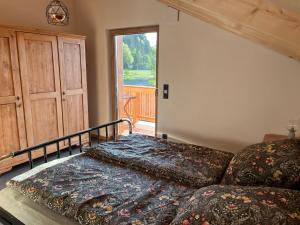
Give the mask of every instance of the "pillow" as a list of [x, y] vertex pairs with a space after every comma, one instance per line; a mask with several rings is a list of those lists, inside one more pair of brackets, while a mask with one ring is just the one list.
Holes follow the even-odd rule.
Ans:
[[235, 185], [244, 185], [253, 186], [260, 185], [277, 187], [281, 187], [300, 190], [300, 140], [282, 140], [268, 143], [262, 143], [250, 146], [241, 152], [234, 156], [228, 167], [222, 180], [222, 184]]
[[228, 186], [215, 185], [203, 188], [202, 188], [195, 192], [191, 199], [185, 203], [182, 207], [180, 207], [177, 215], [170, 225], [254, 225], [262, 224], [283, 225], [300, 225], [300, 192], [295, 190], [274, 188], [272, 187], [256, 187], [234, 186]]

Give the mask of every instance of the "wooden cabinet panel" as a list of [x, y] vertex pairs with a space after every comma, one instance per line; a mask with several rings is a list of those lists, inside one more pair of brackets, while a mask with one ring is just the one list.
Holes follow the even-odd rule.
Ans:
[[18, 37], [19, 53], [21, 72], [24, 100], [25, 115], [28, 143], [31, 146], [56, 138], [63, 135], [63, 126], [61, 100], [61, 94], [59, 70], [59, 65], [57, 47], [57, 37], [48, 35], [32, 34], [19, 32]]
[[53, 47], [53, 42], [47, 41], [42, 41], [29, 39], [25, 39], [24, 42], [25, 42], [26, 56], [28, 80], [31, 81], [28, 83], [29, 87], [29, 93], [31, 94], [44, 93], [55, 92], [56, 88], [55, 83], [55, 77], [54, 68], [55, 64], [53, 61]]
[[68, 124], [68, 133], [75, 133], [79, 131], [83, 130], [87, 128], [84, 124], [84, 116], [83, 95], [71, 95], [65, 97], [65, 101], [64, 106], [67, 111], [63, 111], [67, 116], [64, 118], [68, 121], [63, 121]]
[[[15, 32], [3, 29], [0, 28], [0, 141], [0, 155], [4, 155], [17, 150], [27, 147], [26, 134], [24, 119], [23, 104], [23, 100], [21, 90], [19, 68], [17, 52], [16, 37]], [[26, 160], [26, 156], [22, 156], [8, 162], [8, 161], [0, 163], [0, 173], [10, 170], [13, 164], [17, 162]]]
[[[43, 99], [32, 101], [31, 106], [32, 116], [32, 120], [36, 122], [35, 123], [33, 127], [33, 131], [34, 141], [37, 143], [42, 143], [56, 138], [61, 135], [59, 135], [58, 121], [57, 106], [56, 98], [50, 98], [48, 99]], [[41, 107], [42, 109], [42, 114], [41, 111]]]
[[1, 64], [0, 69], [0, 75], [1, 73], [0, 80], [1, 86], [0, 93], [0, 97], [14, 96], [14, 92], [13, 75], [11, 60], [11, 56], [10, 41], [9, 37], [1, 37], [0, 40], [0, 50], [1, 48], [0, 61]]
[[62, 95], [63, 107], [64, 133], [66, 135], [82, 130], [89, 128], [88, 127], [88, 111], [87, 90], [86, 69], [85, 48], [85, 44], [83, 40], [63, 37], [59, 37], [58, 40], [59, 45], [60, 65], [61, 81], [62, 89], [63, 97]]
[[20, 147], [19, 137], [18, 130], [18, 125], [16, 105], [15, 103], [11, 103], [9, 104], [1, 104], [0, 107], [0, 128], [1, 126], [0, 133], [1, 140], [0, 144], [1, 154], [6, 155], [4, 154], [9, 154], [10, 152], [14, 150], [18, 150]]
[[76, 42], [74, 43], [63, 42], [63, 51], [64, 51], [63, 55], [64, 65], [65, 65], [64, 72], [65, 86], [66, 90], [71, 90], [82, 89], [83, 87], [82, 71], [81, 66], [82, 62], [81, 61], [81, 44]]

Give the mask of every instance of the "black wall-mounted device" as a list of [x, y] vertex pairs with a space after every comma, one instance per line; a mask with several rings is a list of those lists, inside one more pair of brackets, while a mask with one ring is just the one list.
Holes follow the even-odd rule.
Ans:
[[168, 84], [164, 84], [163, 89], [163, 98], [165, 99], [169, 99], [169, 85]]
[[168, 138], [168, 134], [162, 134], [162, 139], [167, 140]]

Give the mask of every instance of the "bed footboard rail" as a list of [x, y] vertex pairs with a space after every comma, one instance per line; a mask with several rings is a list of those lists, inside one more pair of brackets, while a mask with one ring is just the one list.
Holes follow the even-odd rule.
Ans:
[[82, 131], [72, 134], [55, 139], [41, 144], [16, 151], [4, 156], [0, 157], [0, 162], [7, 159], [16, 157], [17, 156], [22, 155], [27, 153], [28, 154], [30, 169], [34, 167], [33, 162], [32, 152], [43, 149], [44, 159], [45, 164], [48, 162], [47, 155], [47, 147], [51, 145], [56, 145], [57, 158], [61, 158], [61, 152], [60, 143], [64, 141], [68, 142], [67, 148], [69, 148], [69, 155], [72, 155], [72, 139], [77, 137], [79, 140], [79, 148], [81, 153], [83, 145], [82, 140], [82, 136], [88, 134], [88, 142], [89, 146], [92, 146], [92, 133], [96, 130], [98, 143], [100, 143], [100, 132], [103, 128], [105, 131], [105, 141], [107, 142], [109, 139], [109, 128], [112, 127], [112, 135], [114, 140], [117, 140], [117, 126], [122, 123], [127, 123], [129, 128], [129, 134], [132, 134], [132, 122], [128, 119], [122, 119], [101, 125]]

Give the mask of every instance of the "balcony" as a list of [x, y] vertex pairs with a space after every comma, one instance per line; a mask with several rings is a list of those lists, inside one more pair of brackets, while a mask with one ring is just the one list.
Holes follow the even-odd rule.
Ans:
[[[128, 118], [132, 121], [133, 125], [133, 132], [138, 133], [154, 136], [155, 134], [156, 98], [155, 96], [156, 88], [154, 87], [136, 86], [124, 85], [120, 93], [122, 93], [119, 99], [119, 116], [122, 118]], [[126, 132], [125, 127], [120, 127], [121, 134]]]

